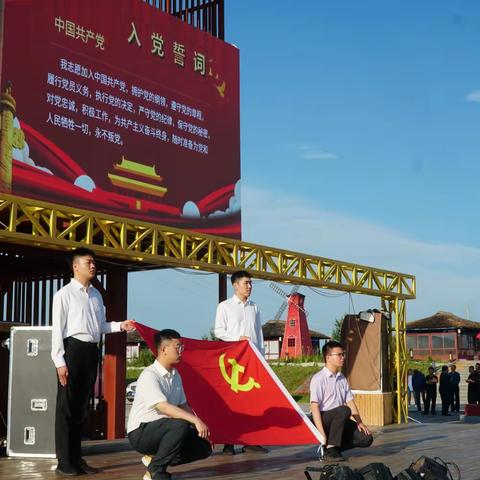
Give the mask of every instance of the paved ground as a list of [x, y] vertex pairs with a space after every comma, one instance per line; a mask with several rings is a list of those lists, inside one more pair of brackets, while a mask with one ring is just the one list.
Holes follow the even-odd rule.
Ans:
[[[411, 413], [412, 421], [405, 425], [393, 425], [376, 429], [374, 444], [367, 450], [353, 450], [348, 453], [348, 465], [356, 469], [371, 462], [383, 462], [387, 464], [394, 475], [422, 455], [439, 456], [447, 461], [454, 461], [460, 466], [463, 480], [480, 480], [480, 461], [476, 450], [479, 440], [479, 426], [474, 424], [465, 424], [459, 421], [458, 416], [446, 417], [438, 416], [422, 416], [413, 409]], [[274, 447], [268, 455], [237, 454], [233, 457], [225, 457], [220, 454], [220, 447], [216, 448], [214, 455], [207, 459], [193, 464], [177, 467], [172, 470], [175, 479], [199, 478], [217, 480], [251, 479], [256, 480], [305, 480], [304, 471], [307, 466], [319, 466], [314, 446], [292, 446], [288, 447]], [[103, 468], [102, 472], [95, 476], [95, 480], [130, 480], [143, 478], [144, 469], [140, 462], [140, 455], [132, 450], [126, 440], [109, 442], [85, 442], [84, 454], [90, 464]], [[57, 478], [52, 470], [55, 465], [55, 460], [0, 458], [0, 479], [17, 478], [28, 480], [52, 480]]]

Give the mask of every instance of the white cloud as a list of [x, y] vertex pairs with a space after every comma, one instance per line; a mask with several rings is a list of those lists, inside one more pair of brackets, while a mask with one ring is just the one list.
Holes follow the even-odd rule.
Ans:
[[208, 214], [208, 218], [219, 217], [231, 214], [240, 211], [241, 203], [241, 180], [238, 180], [235, 185], [234, 190], [234, 194], [230, 197], [229, 201], [229, 205], [227, 209], [223, 211], [218, 210], [209, 215]]
[[[12, 157], [16, 160], [26, 164], [37, 169], [46, 173], [52, 175], [52, 173], [48, 168], [37, 165], [34, 161], [30, 156], [29, 146], [27, 142], [25, 142], [23, 149], [19, 149], [15, 148], [12, 149]], [[19, 129], [21, 128], [19, 121], [17, 117], [15, 117], [13, 123], [13, 127]]]
[[471, 92], [466, 97], [468, 101], [475, 102], [480, 102], [480, 90], [476, 90]]
[[[220, 217], [234, 213], [240, 211], [241, 203], [241, 180], [238, 180], [235, 185], [233, 195], [229, 199], [229, 206], [224, 210], [218, 210], [208, 215], [208, 218]], [[201, 213], [196, 203], [190, 200], [184, 203], [182, 210], [182, 217], [193, 218], [201, 218]]]
[[301, 156], [302, 159], [309, 160], [333, 160], [337, 159], [337, 156], [330, 152], [326, 151], [322, 151], [308, 150], [310, 151], [305, 151]]
[[75, 180], [74, 185], [85, 190], [89, 192], [92, 192], [96, 187], [96, 186], [93, 180], [90, 176], [83, 174], [85, 175], [81, 175]]
[[297, 145], [296, 147], [300, 152], [300, 158], [306, 160], [333, 160], [338, 159], [336, 155], [328, 151], [318, 147], [310, 145]]
[[195, 202], [191, 201], [187, 201], [184, 205], [182, 211], [182, 215], [183, 217], [192, 218], [200, 218], [201, 216], [200, 211], [198, 207]]
[[[248, 241], [311, 254], [415, 275], [417, 279], [417, 299], [408, 303], [410, 319], [429, 315], [438, 310], [447, 310], [463, 316], [468, 305], [473, 320], [480, 319], [480, 306], [477, 301], [477, 293], [480, 288], [480, 277], [476, 272], [480, 271], [480, 249], [465, 245], [444, 243], [440, 237], [436, 243], [419, 240], [403, 232], [365, 220], [326, 210], [303, 199], [275, 192], [250, 188], [245, 190], [242, 214], [243, 238]], [[378, 301], [369, 296], [371, 305], [378, 305]]]

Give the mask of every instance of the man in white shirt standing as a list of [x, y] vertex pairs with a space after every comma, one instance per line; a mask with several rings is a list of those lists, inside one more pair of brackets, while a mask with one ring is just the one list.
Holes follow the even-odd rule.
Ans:
[[[252, 292], [252, 277], [250, 273], [246, 271], [237, 271], [231, 275], [231, 281], [234, 291], [234, 295], [230, 298], [220, 303], [217, 308], [214, 331], [215, 336], [220, 339], [226, 341], [236, 341], [247, 340], [251, 341], [262, 354], [264, 354], [264, 342], [259, 308], [254, 302], [249, 299]], [[267, 449], [258, 445], [253, 445], [249, 446], [245, 445], [242, 450], [243, 452], [260, 453], [268, 453]], [[234, 445], [226, 444], [223, 449], [223, 454], [230, 455], [235, 455]]]
[[344, 461], [341, 451], [356, 447], [369, 447], [374, 440], [367, 426], [363, 423], [346, 378], [341, 372], [345, 358], [345, 350], [341, 343], [334, 341], [328, 341], [321, 350], [325, 361], [325, 367], [312, 377], [310, 385], [310, 402], [313, 421], [316, 427], [325, 440], [326, 451], [324, 460], [333, 462]]
[[181, 342], [180, 334], [174, 330], [166, 329], [155, 334], [154, 340], [157, 354], [155, 362], [143, 370], [138, 380], [134, 400], [128, 420], [127, 432], [130, 443], [134, 449], [145, 455], [142, 460], [148, 468], [143, 480], [167, 480], [172, 476], [167, 471], [167, 467], [191, 462], [208, 457], [212, 451], [212, 446], [208, 440], [209, 434], [208, 428], [202, 420], [194, 414], [187, 402], [180, 375], [174, 367], [180, 361], [184, 346]]
[[73, 279], [54, 295], [52, 309], [52, 346], [51, 355], [57, 371], [58, 381], [55, 426], [55, 438], [58, 463], [56, 473], [65, 476], [74, 476], [86, 473], [96, 473], [98, 470], [88, 465], [81, 457], [81, 447], [82, 427], [88, 411], [88, 404], [97, 374], [99, 352], [97, 344], [102, 334], [134, 330], [134, 320], [127, 320], [120, 322], [106, 322], [105, 311], [101, 293], [90, 284], [96, 273], [95, 253], [86, 248], [77, 248], [72, 254]]

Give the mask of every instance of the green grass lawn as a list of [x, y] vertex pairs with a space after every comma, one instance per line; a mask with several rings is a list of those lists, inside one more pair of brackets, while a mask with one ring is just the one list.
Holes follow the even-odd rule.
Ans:
[[318, 372], [322, 367], [321, 365], [305, 366], [294, 364], [289, 364], [287, 365], [271, 365], [272, 369], [296, 401], [302, 403], [309, 402], [309, 394], [305, 394], [299, 395], [294, 393], [296, 389], [304, 383], [304, 381], [312, 375]]
[[[302, 385], [305, 380], [322, 368], [322, 365], [304, 366], [294, 363], [290, 363], [285, 365], [271, 365], [272, 369], [296, 401], [302, 403], [309, 402], [309, 395], [307, 394], [299, 395], [294, 393], [297, 388]], [[128, 384], [136, 380], [142, 371], [138, 366], [137, 368], [127, 367], [126, 382]], [[412, 369], [416, 368], [425, 373], [430, 365], [431, 363], [427, 361], [418, 362], [416, 361], [408, 361], [408, 368]]]

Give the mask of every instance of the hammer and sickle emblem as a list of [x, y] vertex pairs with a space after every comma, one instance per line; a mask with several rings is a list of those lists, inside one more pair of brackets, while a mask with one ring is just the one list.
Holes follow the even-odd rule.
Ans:
[[248, 392], [254, 388], [259, 388], [262, 386], [255, 381], [251, 376], [246, 383], [240, 384], [239, 381], [239, 375], [244, 373], [245, 367], [237, 363], [236, 359], [227, 359], [228, 363], [232, 366], [231, 376], [228, 375], [224, 362], [225, 354], [222, 354], [219, 358], [219, 364], [220, 370], [224, 379], [230, 386], [232, 390], [236, 393], [240, 391], [244, 392]]

